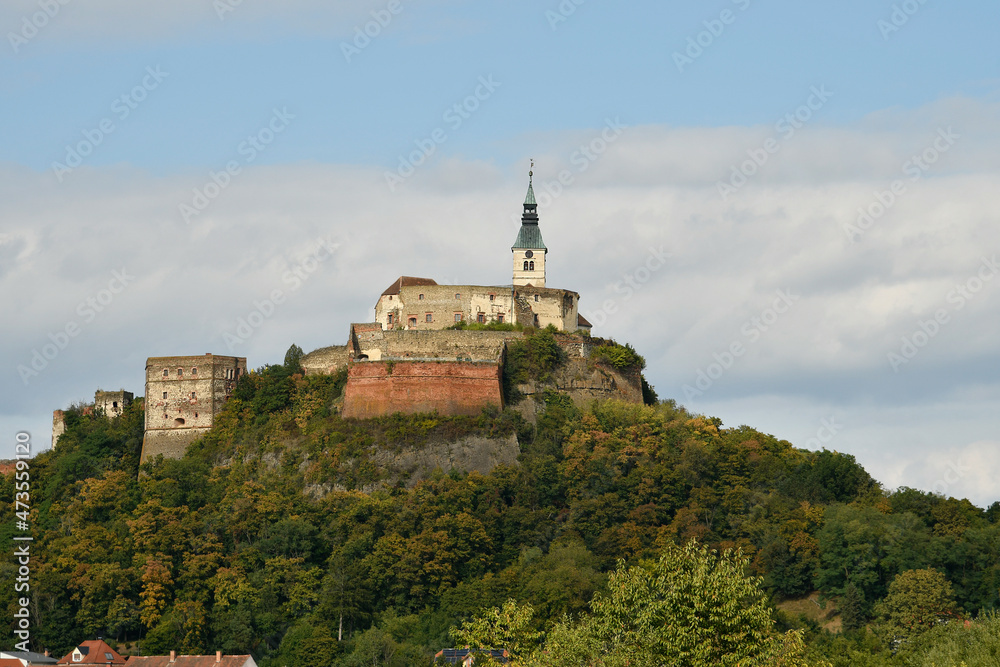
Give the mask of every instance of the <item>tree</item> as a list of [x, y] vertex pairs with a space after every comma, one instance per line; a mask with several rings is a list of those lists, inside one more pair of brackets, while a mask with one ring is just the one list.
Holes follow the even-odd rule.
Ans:
[[567, 617], [553, 629], [544, 647], [522, 658], [532, 638], [521, 638], [518, 632], [530, 623], [531, 605], [519, 606], [510, 600], [502, 609], [493, 609], [453, 634], [456, 639], [473, 647], [514, 648], [512, 665], [562, 667], [574, 665], [600, 664], [606, 667], [652, 667], [660, 665], [683, 665], [687, 667], [803, 667], [805, 648], [801, 633], [794, 630], [781, 635], [774, 630], [771, 611], [759, 579], [745, 574], [749, 561], [741, 553], [719, 552], [691, 543], [684, 547], [668, 546], [657, 560], [645, 560], [628, 569], [622, 561], [608, 583], [608, 593], [591, 601], [592, 614], [575, 624]]
[[875, 608], [878, 634], [893, 648], [951, 618], [957, 618], [956, 605], [951, 586], [942, 573], [932, 569], [907, 570], [896, 576], [889, 585], [888, 594]]
[[656, 665], [665, 664], [700, 666], [801, 665], [804, 651], [802, 636], [795, 632], [779, 635], [774, 630], [771, 612], [759, 578], [745, 575], [749, 560], [738, 552], [717, 552], [692, 542], [683, 547], [668, 546], [659, 559], [642, 561], [638, 566], [626, 569], [621, 562], [609, 582], [607, 594], [596, 598], [592, 604], [597, 635], [609, 649], [608, 664]]
[[304, 355], [302, 348], [295, 344], [292, 344], [286, 352], [283, 365], [289, 371], [293, 373], [302, 372], [301, 359]]
[[[531, 629], [531, 621], [534, 611], [529, 603], [519, 604], [513, 600], [509, 600], [500, 608], [493, 608], [471, 621], [464, 622], [460, 629], [454, 629], [451, 634], [458, 645], [467, 647], [476, 652], [488, 652], [492, 650], [505, 650], [513, 660], [512, 664], [518, 664], [518, 660], [530, 654], [541, 634]], [[488, 665], [494, 663], [487, 653], [485, 659]]]
[[844, 630], [855, 630], [864, 627], [865, 620], [867, 611], [867, 607], [863, 592], [852, 583], [848, 583], [845, 589], [844, 595], [840, 603], [842, 626]]

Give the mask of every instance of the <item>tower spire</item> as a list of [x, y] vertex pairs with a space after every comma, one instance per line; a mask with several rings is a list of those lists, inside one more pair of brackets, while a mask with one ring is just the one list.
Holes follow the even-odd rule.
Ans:
[[542, 239], [537, 211], [537, 204], [533, 188], [533, 170], [534, 162], [532, 158], [529, 173], [529, 185], [524, 203], [520, 229], [516, 240], [511, 249], [513, 254], [513, 285], [531, 285], [535, 287], [545, 287], [546, 278], [545, 271], [545, 257], [547, 249]]
[[533, 170], [534, 162], [531, 158], [529, 174], [529, 185], [524, 204], [524, 211], [522, 217], [522, 223], [537, 224], [538, 219], [537, 214], [537, 205], [533, 189]]

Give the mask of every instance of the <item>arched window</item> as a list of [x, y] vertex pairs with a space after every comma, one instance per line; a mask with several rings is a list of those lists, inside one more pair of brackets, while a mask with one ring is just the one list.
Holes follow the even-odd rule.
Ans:
[[528, 270], [530, 271], [534, 271], [534, 262], [532, 261], [530, 261]]
[[387, 323], [390, 325], [394, 324], [393, 323], [393, 315], [394, 314], [390, 313], [387, 316]]

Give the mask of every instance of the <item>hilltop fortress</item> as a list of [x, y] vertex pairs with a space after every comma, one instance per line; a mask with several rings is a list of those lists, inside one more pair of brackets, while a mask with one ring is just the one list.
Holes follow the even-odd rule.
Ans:
[[[640, 374], [595, 367], [587, 362], [593, 343], [588, 335], [592, 326], [579, 313], [579, 293], [547, 286], [546, 261], [548, 250], [542, 238], [530, 171], [519, 232], [512, 247], [512, 282], [506, 285], [440, 285], [431, 278], [401, 276], [382, 292], [375, 306], [375, 322], [350, 324], [347, 344], [321, 348], [306, 355], [299, 361], [306, 374], [332, 374], [348, 369], [341, 413], [346, 418], [367, 418], [399, 412], [411, 413], [436, 411], [444, 415], [475, 415], [488, 405], [503, 407], [503, 364], [509, 343], [527, 335], [520, 329], [554, 327], [559, 333], [555, 339], [567, 354], [568, 368], [553, 382], [579, 403], [610, 397], [642, 403]], [[239, 378], [247, 372], [246, 359], [208, 354], [203, 356], [151, 357], [146, 362], [145, 432], [141, 460], [156, 456], [181, 457], [189, 444], [209, 430]], [[461, 323], [522, 325], [502, 330], [463, 329]], [[532, 381], [518, 388], [527, 397], [541, 390]]]

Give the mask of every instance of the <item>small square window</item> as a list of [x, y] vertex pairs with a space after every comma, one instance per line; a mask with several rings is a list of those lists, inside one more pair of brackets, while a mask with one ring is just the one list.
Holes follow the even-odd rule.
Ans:
[[193, 367], [191, 371], [192, 376], [197, 374], [197, 367]]
[[455, 295], [455, 299], [457, 300], [460, 299], [460, 293], [456, 293]]
[[534, 301], [537, 302], [539, 301], [539, 295], [535, 294], [537, 295], [534, 295]]
[[163, 375], [164, 377], [168, 377], [169, 373], [168, 369], [164, 369], [163, 371]]
[[416, 327], [417, 323], [417, 318], [415, 317], [410, 317], [408, 321], [409, 321], [409, 326]]
[[424, 298], [424, 294], [419, 294], [419, 300], [423, 300]]
[[462, 314], [460, 313], [455, 313], [454, 316], [454, 321], [457, 322], [461, 322], [462, 320]]
[[191, 397], [192, 399], [196, 399], [196, 392], [191, 392]]
[[387, 316], [387, 323], [391, 325], [392, 323], [393, 325], [393, 314], [391, 313], [390, 312]]
[[431, 313], [427, 313], [425, 316], [425, 320], [428, 324], [429, 323], [433, 322], [432, 315]]
[[179, 368], [178, 367], [177, 373], [178, 377], [181, 377], [183, 374], [183, 370]]
[[502, 314], [498, 314], [497, 318], [499, 323], [503, 323], [504, 321], [504, 315]]
[[490, 302], [495, 300], [495, 294], [490, 294], [489, 297]]
[[478, 313], [477, 316], [477, 322], [481, 324], [486, 322], [485, 321], [485, 317], [484, 313]]
[[163, 399], [167, 399], [168, 395], [168, 393], [164, 391], [162, 395]]

